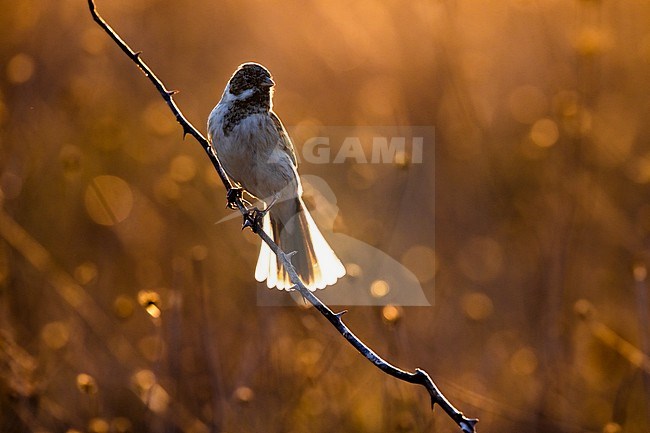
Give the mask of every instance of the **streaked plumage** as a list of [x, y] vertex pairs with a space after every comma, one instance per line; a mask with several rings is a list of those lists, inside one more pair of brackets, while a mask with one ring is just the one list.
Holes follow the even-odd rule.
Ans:
[[[263, 221], [263, 228], [285, 252], [297, 251], [291, 260], [300, 277], [310, 290], [323, 288], [334, 283], [345, 274], [345, 268], [322, 236], [302, 200], [302, 187], [297, 170], [297, 163], [292, 142], [279, 118], [272, 110], [273, 80], [268, 70], [257, 63], [246, 63], [239, 66], [229, 81], [217, 106], [212, 111], [208, 120], [208, 136], [228, 176], [249, 193], [267, 204], [274, 203]], [[263, 243], [258, 260], [255, 275], [257, 281], [267, 281], [267, 286], [285, 290], [292, 287], [287, 274], [267, 245]]]

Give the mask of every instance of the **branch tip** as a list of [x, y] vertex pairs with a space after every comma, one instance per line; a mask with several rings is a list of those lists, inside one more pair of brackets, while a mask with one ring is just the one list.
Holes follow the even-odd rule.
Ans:
[[471, 419], [465, 418], [463, 420], [458, 423], [464, 433], [476, 433], [475, 425], [477, 424], [479, 420], [474, 418], [475, 419]]

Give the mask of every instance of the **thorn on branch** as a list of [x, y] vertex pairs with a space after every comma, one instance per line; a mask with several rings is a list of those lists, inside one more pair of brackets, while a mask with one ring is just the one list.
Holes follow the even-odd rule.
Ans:
[[343, 310], [337, 313], [334, 313], [337, 318], [340, 318], [341, 317], [349, 311], [347, 310]]
[[168, 96], [172, 96], [179, 93], [181, 91], [177, 90], [170, 90], [165, 92]]
[[251, 228], [252, 231], [255, 232], [254, 227], [254, 222], [252, 222], [252, 219], [247, 213], [243, 218], [242, 228], [241, 229], [242, 231], [247, 228]]

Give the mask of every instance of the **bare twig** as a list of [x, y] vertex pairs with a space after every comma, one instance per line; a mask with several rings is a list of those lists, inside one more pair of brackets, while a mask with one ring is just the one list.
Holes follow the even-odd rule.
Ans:
[[638, 368], [643, 371], [646, 375], [650, 375], [650, 356], [621, 336], [609, 326], [598, 318], [596, 307], [587, 300], [581, 299], [576, 302], [574, 306], [574, 311], [576, 315], [586, 323], [591, 334], [609, 348], [617, 352], [633, 366]]
[[[136, 350], [125, 336], [118, 332], [114, 322], [100, 307], [89, 293], [69, 274], [56, 264], [52, 256], [45, 247], [36, 240], [25, 228], [21, 226], [8, 214], [0, 207], [0, 238], [25, 258], [49, 283], [54, 288], [54, 293], [62, 299], [85, 323], [101, 340], [111, 342], [108, 352], [119, 364], [132, 371], [140, 368], [141, 362]], [[180, 403], [174, 401], [168, 414], [157, 414], [171, 422], [182, 430], [199, 429], [204, 426], [201, 420], [194, 417], [189, 410]], [[41, 413], [47, 413], [57, 419], [62, 420], [70, 417], [63, 416], [60, 407], [52, 400], [43, 401], [44, 396], [40, 396], [41, 403], [40, 408]], [[43, 430], [42, 426], [28, 424], [29, 420], [24, 418], [25, 412], [17, 414], [33, 432]], [[0, 333], [0, 366], [5, 361], [1, 352], [10, 347]], [[167, 391], [161, 385], [157, 385], [160, 393], [166, 395]], [[147, 405], [146, 398], [142, 398], [142, 394], [136, 390], [136, 395]]]
[[346, 311], [335, 313], [318, 299], [315, 295], [304, 286], [291, 263], [291, 255], [283, 252], [262, 229], [257, 233], [280, 259], [290, 276], [291, 281], [295, 284], [296, 289], [300, 291], [301, 295], [311, 303], [343, 336], [348, 342], [373, 364], [386, 373], [403, 381], [424, 386], [430, 394], [432, 409], [436, 403], [467, 433], [475, 431], [474, 427], [478, 420], [465, 417], [463, 413], [457, 410], [438, 389], [426, 371], [418, 368], [412, 373], [397, 368], [380, 357], [357, 337], [344, 323], [341, 318]]
[[240, 195], [232, 193], [233, 187], [221, 165], [216, 154], [206, 138], [187, 120], [173, 100], [174, 91], [169, 91], [159, 79], [140, 57], [140, 52], [133, 51], [107, 23], [97, 12], [94, 0], [88, 0], [89, 8], [94, 20], [113, 40], [120, 48], [142, 71], [149, 79], [159, 92], [183, 129], [185, 135], [190, 134], [196, 139], [206, 152], [228, 192], [229, 203], [235, 205], [243, 215], [246, 226], [250, 226], [253, 230], [271, 249], [282, 262], [290, 277], [295, 289], [317, 309], [338, 331], [352, 346], [377, 367], [386, 373], [398, 379], [414, 384], [422, 385], [430, 393], [432, 409], [437, 403], [465, 433], [474, 433], [477, 420], [468, 418], [451, 404], [439, 390], [430, 377], [424, 370], [418, 368], [412, 373], [397, 368], [380, 357], [359, 339], [344, 323], [341, 318], [345, 311], [335, 313], [318, 299], [312, 292], [308, 290], [299, 277], [290, 260], [291, 254], [284, 253], [275, 242], [259, 227], [259, 223], [253, 217]]

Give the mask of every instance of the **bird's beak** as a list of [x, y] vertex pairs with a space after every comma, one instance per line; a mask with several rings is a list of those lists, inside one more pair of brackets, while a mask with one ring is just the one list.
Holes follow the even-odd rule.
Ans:
[[273, 80], [269, 77], [270, 78], [266, 78], [261, 84], [262, 88], [263, 87], [269, 88], [274, 86], [275, 84]]

